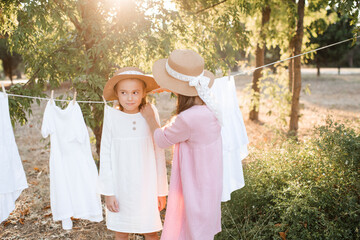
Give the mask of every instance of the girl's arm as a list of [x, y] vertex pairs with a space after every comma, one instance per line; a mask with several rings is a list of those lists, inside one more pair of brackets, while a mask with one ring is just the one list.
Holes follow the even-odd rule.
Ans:
[[108, 109], [107, 110], [108, 106], [105, 106], [103, 126], [101, 142], [100, 157], [100, 169], [98, 181], [99, 190], [98, 190], [100, 194], [108, 196], [115, 196], [113, 177], [112, 171], [111, 156], [111, 127]]
[[146, 104], [146, 105], [142, 107], [140, 111], [142, 115], [145, 119], [147, 122], [149, 127], [152, 134], [153, 136], [155, 129], [160, 128], [160, 124], [156, 119], [156, 115], [154, 109], [151, 104]]
[[[167, 171], [166, 166], [165, 153], [164, 149], [162, 149], [155, 143], [154, 142], [154, 147], [156, 160], [157, 170], [157, 183], [158, 195], [159, 197], [163, 197], [168, 195], [168, 186]], [[151, 105], [152, 106], [157, 124], [160, 126], [160, 118], [157, 110], [155, 106]], [[166, 202], [166, 197], [165, 200]]]
[[169, 124], [161, 129], [159, 124], [156, 122], [155, 115], [154, 111], [148, 103], [141, 109], [141, 113], [147, 121], [152, 133], [154, 134], [154, 141], [158, 146], [162, 148], [166, 148], [177, 143], [183, 142], [189, 139], [191, 134], [190, 128], [186, 122], [182, 119], [181, 115], [178, 115], [173, 123]]
[[104, 115], [102, 135], [101, 139], [100, 160], [100, 171], [98, 180], [99, 192], [100, 194], [105, 195], [105, 203], [108, 210], [112, 212], [119, 212], [119, 205], [117, 200], [115, 196], [114, 188], [114, 184], [112, 176], [111, 151], [111, 128], [109, 115], [108, 111], [107, 106], [105, 106]]

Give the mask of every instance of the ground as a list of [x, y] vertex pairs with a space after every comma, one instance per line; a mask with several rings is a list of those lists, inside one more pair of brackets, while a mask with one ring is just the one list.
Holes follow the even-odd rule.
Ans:
[[[50, 149], [48, 148], [49, 138], [43, 139], [40, 133], [43, 113], [46, 102], [42, 101], [41, 105], [33, 104], [33, 115], [29, 117], [28, 121], [25, 126], [16, 125], [14, 130], [16, 141], [26, 174], [29, 186], [21, 195], [16, 204], [16, 208], [7, 220], [0, 225], [0, 239], [113, 239], [113, 234], [106, 229], [105, 222], [95, 223], [84, 220], [75, 220], [73, 231], [62, 230], [60, 222], [53, 222], [51, 212], [49, 194], [49, 169], [48, 164]], [[360, 110], [360, 75], [324, 75], [318, 77], [312, 73], [303, 74], [303, 86], [309, 85], [312, 95], [305, 95], [302, 91], [301, 102], [301, 112], [302, 116], [299, 123], [299, 137], [302, 138], [309, 134], [314, 126], [323, 124], [329, 114], [336, 120], [349, 120], [350, 124], [358, 122]], [[280, 134], [286, 132], [287, 126], [280, 126], [276, 124], [276, 117], [267, 115], [268, 110], [264, 104], [260, 106], [260, 122], [254, 123], [248, 120], [247, 98], [244, 89], [251, 81], [251, 76], [241, 76], [236, 78], [236, 83], [239, 101], [250, 141], [250, 152], [252, 147], [260, 147], [264, 141], [270, 141], [276, 138], [279, 134], [276, 130], [280, 129]], [[175, 105], [174, 99], [170, 99], [169, 94], [164, 93], [157, 97], [157, 106], [164, 123], [170, 117]], [[168, 148], [166, 156], [169, 174], [171, 166], [171, 153]], [[131, 235], [131, 239], [144, 239], [139, 235]], [[59, 95], [67, 89], [63, 88], [55, 91]], [[98, 159], [95, 149], [93, 144], [94, 157]]]

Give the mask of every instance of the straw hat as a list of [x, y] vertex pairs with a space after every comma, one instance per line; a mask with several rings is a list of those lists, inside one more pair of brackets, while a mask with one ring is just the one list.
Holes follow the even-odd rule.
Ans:
[[103, 95], [105, 99], [109, 101], [118, 99], [116, 95], [114, 87], [120, 81], [126, 79], [138, 79], [144, 82], [145, 82], [146, 86], [145, 91], [147, 93], [159, 87], [158, 85], [152, 76], [145, 75], [143, 71], [138, 68], [134, 67], [124, 67], [115, 72], [114, 76], [108, 80], [105, 86], [104, 85]]
[[209, 89], [213, 85], [215, 77], [212, 73], [204, 69], [204, 59], [197, 53], [191, 50], [174, 50], [170, 55], [168, 59], [161, 59], [155, 62], [153, 66], [153, 75], [157, 83], [161, 88], [165, 88], [171, 91], [182, 95], [189, 96], [198, 96], [198, 93], [195, 87], [189, 85], [190, 79], [198, 77], [202, 75], [210, 80], [208, 85]]

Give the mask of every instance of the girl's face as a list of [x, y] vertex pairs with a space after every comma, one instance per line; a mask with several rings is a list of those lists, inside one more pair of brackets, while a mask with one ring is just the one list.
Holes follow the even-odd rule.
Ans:
[[123, 112], [131, 114], [138, 113], [139, 111], [139, 106], [142, 102], [142, 98], [146, 96], [146, 94], [144, 90], [144, 84], [141, 80], [137, 79], [126, 79], [118, 82], [116, 86], [116, 91], [120, 105], [123, 107]]

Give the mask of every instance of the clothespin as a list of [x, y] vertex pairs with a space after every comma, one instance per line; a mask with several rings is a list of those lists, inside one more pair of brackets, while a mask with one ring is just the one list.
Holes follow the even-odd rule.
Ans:
[[102, 99], [103, 99], [105, 106], [107, 103], [103, 95], [102, 94]]
[[6, 92], [3, 82], [1, 82], [2, 90], [5, 95], [6, 93]]
[[73, 104], [75, 104], [77, 95], [77, 92], [75, 91], [73, 100]]
[[229, 67], [228, 72], [228, 81], [232, 80], [231, 79], [231, 71]]
[[54, 90], [51, 91], [51, 95], [50, 102], [51, 100], [50, 104], [52, 104], [53, 100]]

